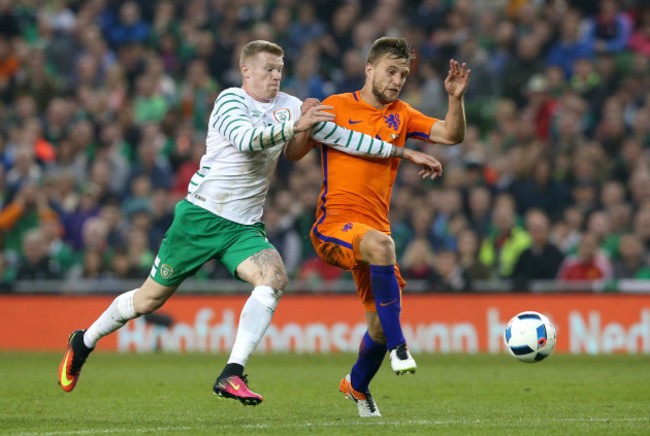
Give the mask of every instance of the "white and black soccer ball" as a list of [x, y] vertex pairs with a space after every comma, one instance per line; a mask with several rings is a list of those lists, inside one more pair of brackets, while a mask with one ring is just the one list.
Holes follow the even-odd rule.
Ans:
[[537, 312], [531, 311], [527, 311], [518, 314], [509, 321], [504, 332], [504, 339], [506, 347], [510, 354], [520, 361], [532, 363], [542, 360], [552, 354], [556, 343], [556, 329], [547, 317]]

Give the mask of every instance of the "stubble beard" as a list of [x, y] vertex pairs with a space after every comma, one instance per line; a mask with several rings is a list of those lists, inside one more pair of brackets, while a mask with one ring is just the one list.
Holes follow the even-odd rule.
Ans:
[[377, 87], [373, 84], [372, 87], [372, 92], [374, 96], [379, 103], [383, 105], [385, 105], [389, 104], [393, 102], [397, 99], [398, 94], [393, 98], [386, 97], [386, 95], [385, 95], [379, 91]]

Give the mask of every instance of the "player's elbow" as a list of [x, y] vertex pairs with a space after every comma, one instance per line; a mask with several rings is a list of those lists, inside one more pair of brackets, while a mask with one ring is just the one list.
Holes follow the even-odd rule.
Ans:
[[284, 152], [284, 156], [288, 161], [293, 162], [300, 160], [306, 153], [301, 154], [293, 150], [291, 150], [287, 148], [285, 148]]
[[459, 132], [448, 132], [447, 134], [441, 143], [445, 145], [455, 145], [460, 143], [464, 141], [465, 134], [464, 130]]

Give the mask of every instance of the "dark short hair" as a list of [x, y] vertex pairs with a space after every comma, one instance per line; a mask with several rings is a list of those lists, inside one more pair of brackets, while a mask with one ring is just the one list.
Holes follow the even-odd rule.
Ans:
[[387, 55], [392, 59], [406, 59], [410, 65], [415, 59], [415, 55], [404, 38], [382, 37], [374, 41], [369, 51], [365, 63], [374, 64], [386, 55]]
[[268, 41], [262, 40], [256, 40], [248, 43], [242, 48], [240, 56], [240, 67], [246, 59], [251, 57], [261, 52], [266, 52], [278, 56], [284, 56], [284, 52], [282, 48], [278, 45], [274, 43]]

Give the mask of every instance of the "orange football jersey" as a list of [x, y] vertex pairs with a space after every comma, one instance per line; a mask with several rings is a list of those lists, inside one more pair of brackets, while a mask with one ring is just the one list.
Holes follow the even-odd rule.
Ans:
[[[361, 222], [385, 233], [390, 233], [388, 214], [391, 195], [400, 159], [383, 159], [352, 155], [321, 145], [323, 181], [317, 212], [317, 224], [330, 221], [350, 221]], [[400, 100], [396, 100], [380, 111], [363, 101], [358, 92], [333, 95], [324, 100], [322, 104], [333, 106], [337, 124], [346, 128], [370, 135], [390, 143], [394, 146], [404, 147], [406, 139], [412, 137], [428, 141], [429, 132], [437, 119], [426, 116]]]

